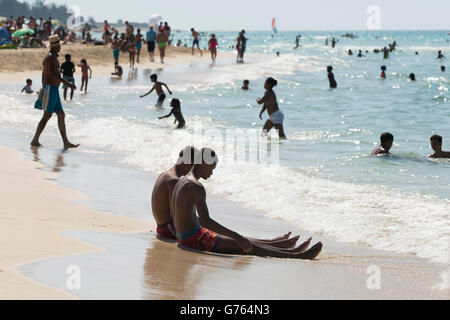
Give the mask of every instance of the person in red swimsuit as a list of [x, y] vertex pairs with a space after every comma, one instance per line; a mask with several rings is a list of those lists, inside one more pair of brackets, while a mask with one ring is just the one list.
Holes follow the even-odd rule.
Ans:
[[210, 217], [208, 207], [206, 203], [206, 191], [199, 179], [209, 179], [212, 175], [218, 163], [218, 158], [215, 152], [208, 148], [204, 148], [195, 155], [195, 163], [189, 173], [178, 181], [172, 193], [171, 207], [172, 207], [174, 225], [177, 232], [178, 243], [182, 246], [192, 249], [223, 254], [234, 254], [238, 255], [249, 254], [257, 256], [266, 257], [301, 259], [307, 259], [311, 260], [317, 257], [322, 249], [322, 243], [319, 242], [308, 250], [310, 239], [298, 248], [290, 249], [282, 249], [247, 238], [221, 225]]

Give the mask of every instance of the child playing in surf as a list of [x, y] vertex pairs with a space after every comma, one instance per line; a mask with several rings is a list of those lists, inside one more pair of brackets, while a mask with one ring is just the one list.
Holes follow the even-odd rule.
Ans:
[[330, 88], [333, 89], [337, 88], [337, 83], [334, 76], [334, 73], [332, 72], [333, 68], [332, 66], [328, 66], [327, 69], [329, 82], [330, 84]]
[[247, 91], [249, 90], [249, 80], [244, 80], [243, 83], [243, 85], [241, 89]]
[[381, 69], [382, 70], [381, 75], [380, 74], [381, 79], [386, 79], [386, 72], [387, 68], [386, 66], [382, 66]]
[[450, 157], [450, 151], [442, 151], [442, 146], [443, 140], [442, 136], [437, 135], [433, 135], [430, 139], [431, 145], [431, 147], [435, 153], [429, 156], [431, 158], [436, 158], [434, 159], [443, 158], [449, 159]]
[[123, 69], [122, 68], [118, 63], [119, 62], [115, 62], [115, 72], [111, 74], [115, 76], [121, 77], [123, 73]]
[[140, 97], [140, 98], [144, 98], [146, 96], [150, 94], [155, 90], [159, 98], [156, 104], [156, 107], [162, 107], [166, 96], [162, 88], [163, 86], [166, 87], [166, 88], [170, 95], [172, 95], [172, 93], [168, 87], [165, 83], [159, 82], [157, 80], [157, 74], [153, 74], [149, 77], [154, 84], [153, 88], [147, 93], [141, 96]]
[[82, 93], [84, 87], [85, 90], [85, 93], [87, 93], [88, 81], [88, 79], [92, 77], [92, 70], [88, 64], [87, 63], [86, 59], [82, 59], [80, 65], [77, 65], [81, 68], [82, 74], [82, 84], [80, 90]]
[[390, 133], [387, 132], [382, 134], [380, 138], [381, 144], [381, 145], [374, 150], [371, 154], [374, 155], [389, 155], [394, 142], [394, 136]]
[[171, 112], [167, 115], [162, 117], [159, 117], [160, 121], [162, 119], [168, 118], [173, 114], [175, 118], [175, 120], [174, 124], [178, 122], [178, 124], [177, 129], [181, 129], [184, 128], [186, 123], [185, 122], [183, 115], [181, 111], [181, 104], [179, 100], [180, 99], [172, 99], [170, 106], [172, 107], [172, 108]]
[[217, 40], [214, 33], [213, 35], [212, 33], [211, 38], [209, 41], [209, 47], [211, 54], [212, 61], [213, 63], [216, 61], [217, 53], [217, 48], [218, 44]]
[[263, 104], [263, 107], [261, 111], [259, 116], [262, 121], [262, 116], [265, 110], [267, 110], [269, 115], [269, 120], [267, 120], [263, 128], [263, 133], [266, 134], [274, 127], [278, 130], [278, 132], [280, 139], [286, 139], [286, 136], [284, 132], [283, 122], [284, 120], [284, 114], [280, 110], [278, 105], [276, 96], [273, 89], [279, 83], [274, 78], [270, 77], [266, 81], [264, 85], [266, 92], [263, 98], [257, 100], [257, 104]]
[[26, 94], [32, 94], [33, 92], [32, 87], [31, 89], [32, 84], [32, 80], [31, 79], [27, 79], [26, 82], [26, 86], [22, 89], [21, 93], [22, 92], [23, 94], [24, 90]]

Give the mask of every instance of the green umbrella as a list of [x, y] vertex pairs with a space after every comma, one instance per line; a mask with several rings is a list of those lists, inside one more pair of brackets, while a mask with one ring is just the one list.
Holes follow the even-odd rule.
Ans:
[[20, 37], [24, 36], [28, 34], [30, 35], [34, 35], [34, 30], [30, 29], [20, 29], [18, 30], [12, 34], [12, 37]]

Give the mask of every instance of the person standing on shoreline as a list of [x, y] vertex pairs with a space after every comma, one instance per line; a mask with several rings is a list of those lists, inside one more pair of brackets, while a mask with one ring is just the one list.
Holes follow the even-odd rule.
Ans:
[[237, 63], [244, 63], [244, 56], [246, 49], [246, 43], [248, 39], [245, 36], [245, 30], [242, 30], [239, 34], [238, 38], [237, 39], [237, 43], [236, 47], [238, 51]]
[[214, 33], [213, 35], [212, 33], [211, 38], [209, 41], [209, 48], [211, 53], [212, 63], [215, 63], [217, 56], [217, 48], [218, 44], [217, 40]]
[[141, 33], [141, 29], [137, 29], [137, 34], [135, 38], [136, 47], [137, 63], [140, 63], [140, 54], [142, 47], [142, 42], [143, 38]]
[[42, 109], [44, 112], [43, 116], [39, 123], [32, 141], [31, 142], [31, 146], [36, 147], [40, 147], [42, 146], [39, 141], [40, 136], [45, 128], [53, 113], [56, 113], [58, 118], [58, 125], [65, 149], [73, 148], [77, 148], [80, 144], [72, 144], [67, 138], [65, 122], [65, 114], [63, 110], [59, 94], [59, 87], [61, 82], [73, 90], [77, 89], [75, 85], [61, 78], [60, 69], [60, 65], [58, 59], [58, 54], [61, 49], [60, 40], [57, 35], [50, 36], [50, 52], [45, 57], [43, 61], [43, 70], [42, 77], [43, 91], [35, 105], [35, 109]]
[[154, 56], [155, 44], [156, 32], [154, 31], [152, 26], [150, 26], [150, 28], [148, 32], [146, 34], [146, 38], [147, 44], [150, 60], [150, 62], [154, 62]]
[[163, 30], [160, 30], [157, 36], [156, 37], [156, 42], [157, 42], [160, 53], [160, 61], [163, 65], [164, 64], [165, 52], [168, 39], [167, 38], [164, 34]]
[[191, 32], [194, 39], [193, 41], [192, 50], [192, 55], [194, 55], [194, 50], [196, 45], [199, 50], [202, 57], [203, 53], [200, 47], [199, 42], [199, 38], [200, 34], [193, 28], [191, 28]]

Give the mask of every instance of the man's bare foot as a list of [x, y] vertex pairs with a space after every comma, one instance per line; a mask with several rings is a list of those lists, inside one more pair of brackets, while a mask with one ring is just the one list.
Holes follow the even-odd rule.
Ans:
[[285, 240], [289, 239], [290, 235], [291, 237], [292, 232], [289, 232], [283, 236], [270, 240], [270, 242], [281, 241], [281, 240]]
[[32, 142], [29, 144], [33, 147], [34, 147], [38, 148], [43, 146], [38, 142]]
[[272, 246], [277, 248], [284, 249], [289, 249], [294, 247], [298, 241], [300, 237], [301, 236], [296, 236], [290, 239], [282, 240], [269, 243], [263, 243], [263, 244]]
[[67, 150], [71, 148], [77, 148], [81, 145], [79, 144], [75, 144], [77, 145], [70, 143], [64, 145], [64, 149]]
[[322, 249], [323, 245], [321, 242], [319, 242], [307, 251], [297, 254], [297, 258], [307, 260], [314, 260], [320, 253]]
[[304, 250], [307, 250], [312, 240], [312, 238], [310, 238], [302, 244], [293, 251], [299, 253], [306, 251]]

